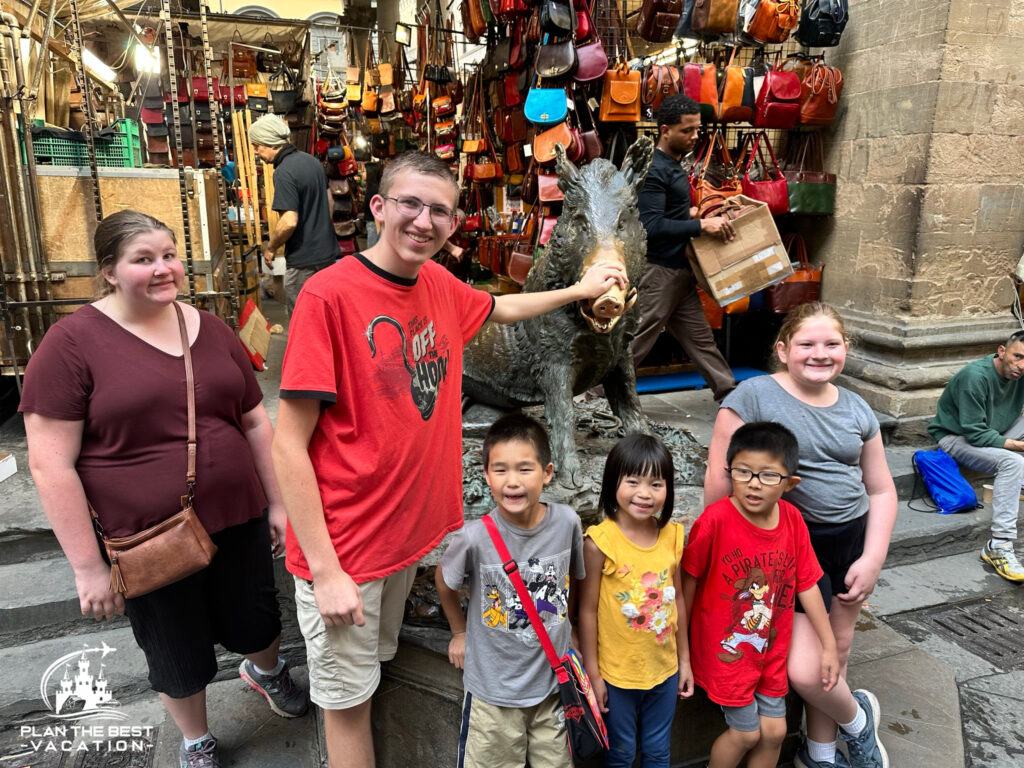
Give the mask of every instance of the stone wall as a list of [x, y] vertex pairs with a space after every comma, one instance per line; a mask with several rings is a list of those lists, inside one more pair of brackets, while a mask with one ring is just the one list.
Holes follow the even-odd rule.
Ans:
[[1010, 310], [1016, 292], [1011, 275], [1024, 249], [1024, 194], [1019, 173], [1024, 164], [1024, 69], [1024, 2], [1017, 0], [906, 0], [899, 3], [851, 0], [849, 23], [840, 46], [825, 56], [844, 73], [844, 88], [836, 124], [826, 136], [827, 166], [838, 175], [836, 216], [828, 222], [802, 221], [811, 249], [826, 265], [822, 295], [844, 314], [855, 341], [844, 381], [880, 411], [898, 419], [897, 438], [919, 439], [948, 377], [967, 361], [993, 350], [1016, 326]]

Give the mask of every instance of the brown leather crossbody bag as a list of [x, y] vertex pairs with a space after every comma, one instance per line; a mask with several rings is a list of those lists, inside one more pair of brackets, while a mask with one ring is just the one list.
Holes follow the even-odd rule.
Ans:
[[129, 598], [135, 598], [181, 580], [201, 570], [209, 565], [217, 549], [195, 513], [192, 505], [196, 481], [195, 389], [191, 357], [186, 328], [180, 306], [175, 302], [182, 342], [187, 385], [188, 426], [186, 494], [181, 497], [181, 510], [170, 518], [137, 533], [123, 537], [109, 538], [105, 536], [97, 514], [90, 504], [89, 509], [94, 526], [104, 545], [111, 567], [110, 589]]

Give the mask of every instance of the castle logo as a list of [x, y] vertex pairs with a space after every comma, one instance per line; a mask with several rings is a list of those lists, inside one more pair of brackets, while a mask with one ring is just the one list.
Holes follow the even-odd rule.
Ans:
[[103, 642], [99, 648], [89, 647], [61, 656], [48, 667], [41, 678], [40, 691], [43, 703], [50, 711], [52, 717], [63, 720], [87, 720], [95, 718], [112, 718], [124, 720], [128, 717], [119, 710], [120, 704], [112, 695], [106, 676], [106, 664], [103, 660], [116, 650]]

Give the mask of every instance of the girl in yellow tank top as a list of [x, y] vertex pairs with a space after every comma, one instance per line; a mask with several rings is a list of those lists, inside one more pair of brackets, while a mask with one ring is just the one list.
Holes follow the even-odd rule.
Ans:
[[605, 759], [605, 767], [632, 766], [637, 752], [643, 755], [643, 766], [669, 766], [670, 731], [677, 697], [689, 697], [693, 693], [679, 566], [684, 544], [684, 526], [671, 522], [674, 468], [670, 453], [657, 437], [633, 434], [618, 442], [609, 454], [605, 467], [599, 504], [607, 519], [587, 530], [584, 548], [586, 572], [579, 605], [579, 631], [584, 663], [605, 717], [610, 747]]

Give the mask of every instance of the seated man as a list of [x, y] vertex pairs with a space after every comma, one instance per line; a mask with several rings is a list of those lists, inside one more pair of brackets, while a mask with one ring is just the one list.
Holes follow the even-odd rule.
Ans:
[[937, 404], [937, 414], [928, 427], [929, 432], [938, 442], [940, 447], [964, 467], [987, 473], [994, 473], [992, 513], [992, 537], [982, 550], [981, 559], [991, 564], [1000, 576], [1012, 582], [1024, 582], [1024, 571], [1013, 549], [1017, 534], [1017, 521], [1021, 489], [1024, 484], [1024, 381], [1024, 331], [1018, 331], [998, 348], [996, 354], [968, 364], [951, 378]]

